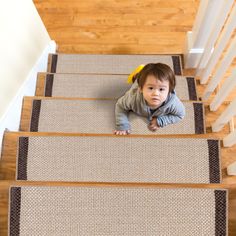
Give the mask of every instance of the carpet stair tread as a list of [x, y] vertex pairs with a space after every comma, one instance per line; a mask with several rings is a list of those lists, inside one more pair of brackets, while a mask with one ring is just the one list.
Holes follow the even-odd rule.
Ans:
[[[46, 132], [58, 132], [81, 133], [112, 133], [115, 128], [115, 117], [114, 112], [116, 100], [114, 99], [71, 99], [47, 98], [29, 97], [24, 101], [21, 123], [21, 131]], [[180, 122], [158, 129], [158, 131], [154, 133], [148, 130], [148, 119], [136, 115], [131, 112], [129, 116], [131, 128], [133, 134], [179, 134], [200, 134], [205, 133], [204, 114], [204, 108], [202, 102], [195, 102], [188, 101], [183, 102], [186, 110], [186, 116]]]
[[[131, 85], [127, 83], [127, 75], [89, 74], [42, 74], [38, 76], [38, 84], [36, 92], [36, 96], [57, 97], [69, 97], [92, 98], [118, 98], [122, 96], [131, 86]], [[176, 76], [176, 86], [175, 90], [178, 97], [182, 100], [198, 100], [197, 95], [196, 86], [196, 82], [194, 77], [188, 76]]]
[[89, 73], [112, 74], [129, 74], [138, 66], [142, 64], [153, 63], [161, 62], [169, 65], [176, 75], [182, 75], [182, 64], [180, 55], [110, 55], [82, 54], [66, 54], [60, 53], [58, 54], [50, 54], [49, 61], [48, 72], [57, 73]]
[[147, 187], [119, 187], [115, 186], [99, 187], [100, 186], [65, 187], [17, 186], [10, 187], [10, 221], [9, 223], [10, 235], [46, 235], [51, 232], [56, 235], [64, 235], [69, 233], [71, 235], [143, 235], [206, 235], [227, 235], [227, 202], [228, 191], [223, 189], [196, 189], [186, 188], [170, 189]]
[[43, 181], [102, 182], [133, 182], [162, 183], [221, 183], [220, 151], [220, 143], [218, 139], [197, 138], [157, 137], [121, 136], [104, 136], [93, 135], [61, 136], [30, 136], [25, 135], [16, 137], [17, 161], [17, 180]]

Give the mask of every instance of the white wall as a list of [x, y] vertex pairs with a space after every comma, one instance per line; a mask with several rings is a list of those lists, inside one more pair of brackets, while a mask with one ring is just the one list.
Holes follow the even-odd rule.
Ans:
[[1, 143], [2, 134], [5, 128], [12, 130], [17, 130], [19, 125], [19, 120], [23, 95], [34, 95], [36, 75], [38, 71], [45, 71], [46, 69], [48, 52], [54, 53], [56, 48], [55, 42], [51, 40], [45, 27], [34, 5], [32, 0], [0, 0], [0, 145]]
[[32, 0], [6, 0], [0, 2], [0, 30], [1, 34], [0, 41], [0, 115], [1, 118], [9, 104], [26, 78], [28, 74], [40, 56], [46, 45], [50, 42], [50, 38], [36, 10]]

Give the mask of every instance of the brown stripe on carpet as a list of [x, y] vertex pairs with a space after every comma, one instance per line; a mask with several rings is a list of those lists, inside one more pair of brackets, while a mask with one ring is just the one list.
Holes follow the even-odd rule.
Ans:
[[56, 73], [57, 64], [58, 56], [57, 54], [50, 54], [52, 55], [51, 60], [51, 67], [50, 72], [52, 73]]
[[228, 235], [227, 224], [227, 220], [226, 222], [227, 216], [227, 192], [225, 191], [219, 190], [215, 190], [215, 235], [218, 236], [223, 236]]
[[[13, 213], [15, 208], [19, 213], [20, 219], [17, 219], [18, 224], [15, 224], [15, 217], [10, 216], [11, 231], [10, 236], [23, 235], [47, 235], [51, 234], [56, 235], [121, 235], [138, 236], [151, 235], [192, 236], [207, 235], [227, 236], [227, 190], [219, 189], [187, 188], [128, 187], [109, 186], [103, 187], [96, 186], [86, 187], [61, 187], [49, 186], [45, 187], [37, 186], [20, 186], [17, 191], [12, 191], [11, 199], [16, 197], [19, 201], [11, 201], [10, 212]], [[21, 195], [19, 200], [19, 190]]]
[[11, 187], [10, 190], [10, 205], [9, 228], [9, 235], [12, 236], [16, 236], [20, 235], [20, 223], [21, 205], [21, 187]]
[[39, 131], [38, 130], [39, 119], [41, 107], [41, 100], [33, 100], [32, 109], [31, 118], [30, 131], [35, 132]]
[[29, 138], [27, 137], [20, 137], [18, 141], [18, 162], [17, 175], [17, 179], [23, 180], [27, 180], [27, 166], [28, 154]]
[[205, 133], [204, 117], [203, 108], [203, 104], [201, 103], [193, 103], [194, 108], [194, 112], [195, 126], [195, 133], [197, 134], [201, 134]]
[[187, 77], [186, 79], [188, 84], [189, 98], [191, 100], [198, 100], [197, 97], [196, 87], [195, 80], [193, 77]]
[[174, 70], [175, 75], [182, 75], [182, 69], [180, 60], [180, 56], [172, 56], [172, 58]]
[[220, 183], [221, 181], [220, 164], [220, 157], [219, 159], [220, 151], [220, 142], [217, 140], [208, 140], [209, 159], [209, 173], [210, 183]]
[[52, 74], [47, 74], [46, 77], [46, 81], [45, 92], [45, 96], [47, 97], [51, 97], [52, 95], [53, 83], [54, 79], [54, 75]]

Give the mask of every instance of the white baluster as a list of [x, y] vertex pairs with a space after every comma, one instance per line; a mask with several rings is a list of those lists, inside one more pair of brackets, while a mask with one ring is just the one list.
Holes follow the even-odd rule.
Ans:
[[232, 132], [223, 139], [223, 143], [224, 147], [229, 147], [235, 144], [236, 144], [236, 130], [235, 130]]
[[204, 52], [198, 66], [197, 67], [197, 71], [196, 75], [199, 76], [199, 75], [202, 70], [206, 65], [211, 55], [213, 49], [220, 32], [225, 22], [234, 2], [234, 0], [225, 0], [220, 11], [216, 20], [217, 24], [216, 23], [211, 33], [206, 45], [204, 49]]
[[203, 100], [207, 100], [219, 83], [220, 81], [223, 77], [226, 71], [227, 70], [236, 54], [236, 34], [230, 46], [227, 51], [225, 56], [221, 63], [221, 64], [217, 69], [216, 73], [215, 74], [212, 78], [205, 90], [202, 98]]
[[229, 40], [232, 33], [236, 27], [236, 5], [234, 5], [233, 9], [228, 19], [220, 36], [218, 40], [218, 42], [205, 68], [206, 69], [203, 69], [201, 74], [199, 75], [201, 79], [200, 82], [201, 84], [205, 84], [207, 81], [213, 69], [216, 65], [225, 47]]
[[219, 91], [214, 98], [211, 104], [210, 105], [210, 110], [212, 111], [216, 111], [221, 104], [234, 88], [236, 85], [236, 69], [234, 69], [230, 77], [227, 78], [223, 85], [220, 89]]
[[223, 5], [225, 0], [202, 0], [200, 3], [200, 7], [199, 7], [196, 19], [192, 32], [188, 32], [187, 37], [187, 42], [185, 51], [185, 68], [196, 68], [202, 55], [203, 49], [204, 49], [208, 39], [212, 30], [215, 26], [218, 15]]
[[235, 116], [236, 112], [236, 98], [235, 98], [222, 114], [220, 116], [212, 125], [212, 130], [213, 132], [217, 132], [221, 130], [226, 123], [234, 116]]

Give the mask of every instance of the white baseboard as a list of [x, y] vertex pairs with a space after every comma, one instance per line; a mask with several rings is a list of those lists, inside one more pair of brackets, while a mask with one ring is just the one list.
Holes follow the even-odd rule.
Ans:
[[[5, 129], [12, 131], [19, 131], [21, 113], [23, 97], [26, 96], [34, 96], [35, 92], [37, 75], [38, 72], [46, 72], [47, 68], [48, 58], [48, 54], [51, 53], [55, 53], [56, 51], [56, 45], [55, 41], [52, 40], [46, 47], [43, 52], [39, 59], [31, 70], [29, 74], [19, 90], [15, 96], [12, 100], [7, 110], [2, 117], [0, 121], [0, 144], [2, 144], [3, 137]], [[0, 154], [2, 150], [2, 145], [0, 145]]]

